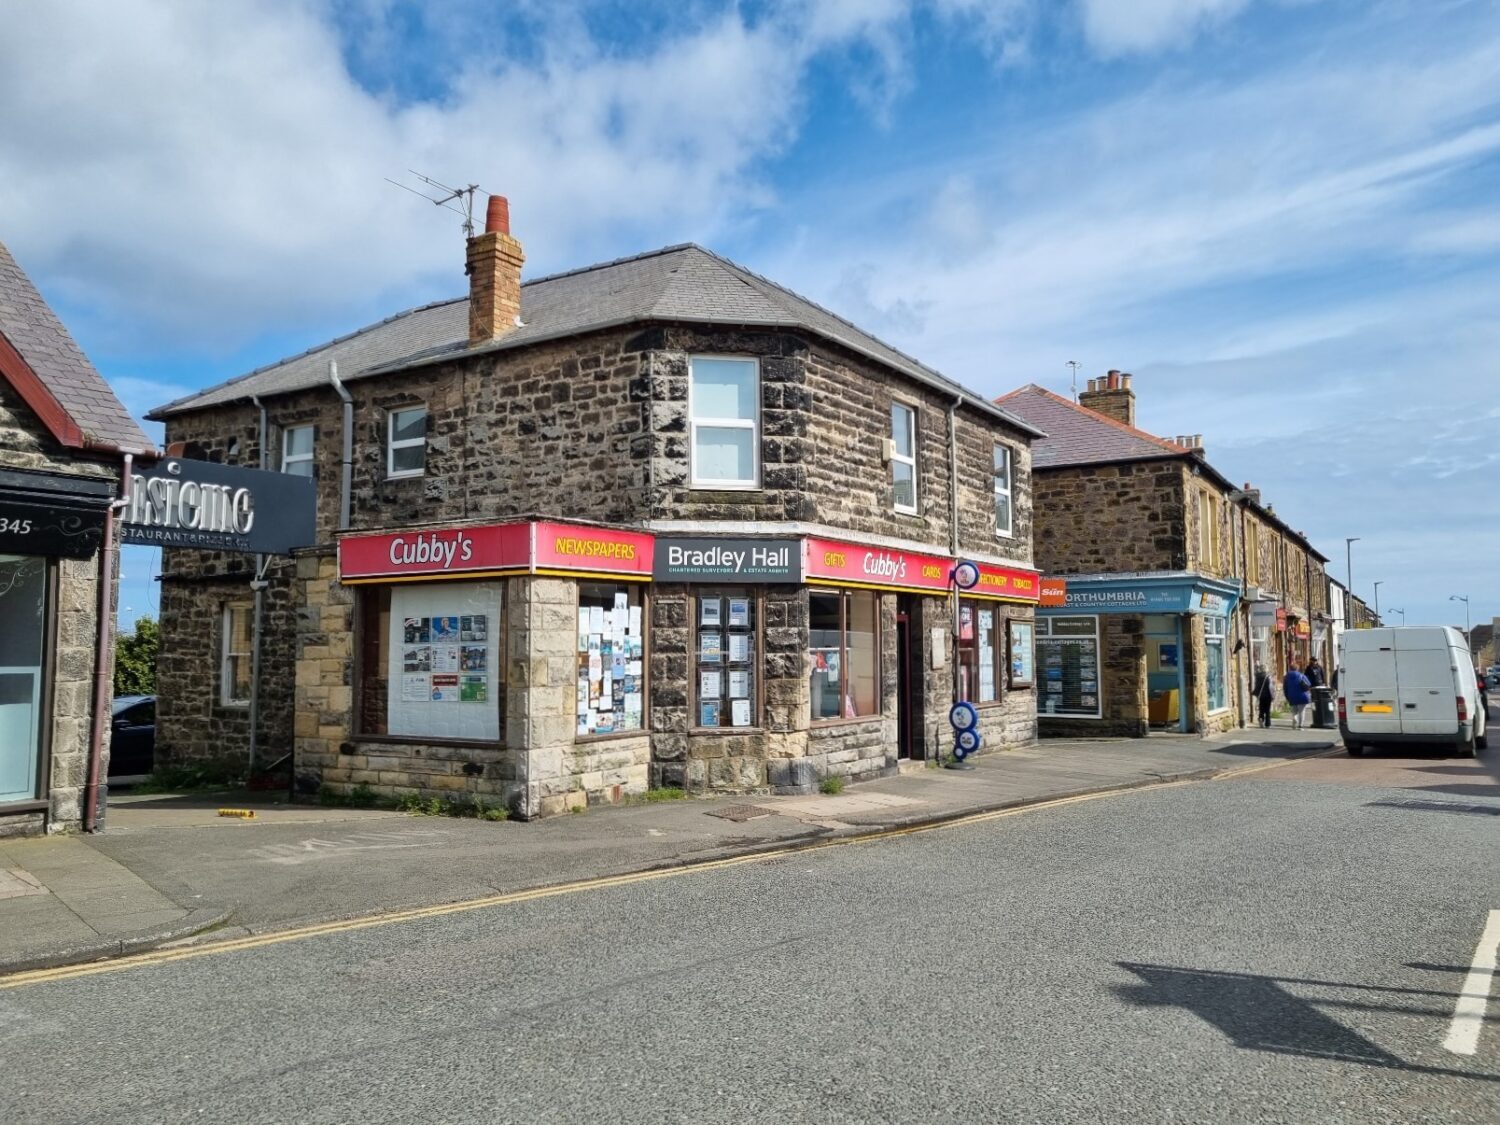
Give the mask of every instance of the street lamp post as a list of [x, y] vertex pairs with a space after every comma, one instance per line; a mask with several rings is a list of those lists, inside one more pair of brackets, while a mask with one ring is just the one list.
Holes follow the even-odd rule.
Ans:
[[1400, 614], [1402, 619], [1402, 624], [1404, 625], [1406, 621], [1406, 611], [1403, 609], [1393, 608], [1389, 611], [1394, 614]]
[[1375, 623], [1378, 627], [1381, 623], [1379, 603], [1379, 587], [1383, 582], [1383, 580], [1374, 582], [1374, 607]]
[[1346, 627], [1352, 627], [1352, 600], [1354, 596], [1352, 578], [1352, 543], [1358, 541], [1361, 537], [1347, 537], [1346, 542], [1346, 580], [1345, 613]]
[[1469, 597], [1466, 595], [1450, 595], [1449, 601], [1462, 601], [1465, 605], [1466, 618], [1465, 635], [1465, 640], [1466, 646], [1470, 644], [1470, 616]]

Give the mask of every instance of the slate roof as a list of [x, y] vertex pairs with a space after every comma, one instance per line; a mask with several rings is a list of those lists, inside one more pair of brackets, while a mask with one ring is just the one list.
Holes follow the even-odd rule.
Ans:
[[1190, 450], [1077, 404], [1032, 383], [999, 398], [996, 402], [1010, 412], [1045, 431], [1047, 436], [1033, 443], [1032, 462], [1034, 468], [1062, 467], [1158, 458], [1191, 454]]
[[0, 331], [86, 438], [132, 450], [150, 449], [152, 444], [34, 286], [4, 244], [0, 242]]
[[156, 408], [149, 416], [157, 419], [257, 396], [281, 394], [327, 384], [329, 360], [336, 360], [343, 381], [365, 378], [460, 357], [505, 350], [631, 323], [654, 321], [798, 328], [812, 332], [945, 392], [962, 396], [972, 405], [1036, 437], [1040, 432], [1001, 408], [814, 303], [699, 246], [684, 244], [523, 283], [521, 326], [497, 340], [473, 347], [468, 346], [468, 297], [424, 305], [227, 382]]

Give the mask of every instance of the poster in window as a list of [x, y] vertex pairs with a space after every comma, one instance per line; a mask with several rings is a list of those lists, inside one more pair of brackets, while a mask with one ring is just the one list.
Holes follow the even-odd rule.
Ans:
[[749, 661], [749, 635], [733, 633], [728, 636], [729, 647], [729, 662], [734, 663], [743, 663]]
[[409, 674], [403, 674], [401, 697], [403, 701], [414, 702], [425, 702], [430, 700], [430, 678], [428, 674], [422, 673]]
[[488, 664], [488, 647], [480, 645], [465, 645], [461, 647], [460, 663], [462, 672], [482, 672], [487, 670]]
[[459, 671], [459, 647], [455, 645], [443, 644], [436, 644], [431, 646], [432, 660], [431, 670], [435, 673], [454, 673]]
[[463, 675], [460, 685], [461, 702], [488, 702], [488, 686], [487, 677], [483, 675]]
[[460, 617], [460, 639], [464, 642], [484, 642], [488, 640], [487, 629], [487, 615], [466, 615]]
[[707, 699], [717, 699], [722, 693], [720, 673], [716, 671], [702, 671], [700, 678], [700, 698]]
[[455, 616], [443, 616], [431, 618], [431, 640], [436, 643], [455, 643], [459, 641], [459, 618]]
[[442, 674], [434, 673], [431, 677], [431, 701], [436, 702], [460, 702], [459, 678], [458, 674]]
[[1178, 666], [1178, 646], [1174, 644], [1159, 644], [1158, 649], [1158, 670], [1175, 670]]
[[748, 627], [749, 621], [749, 599], [743, 598], [731, 598], [729, 612], [729, 626], [733, 628], [738, 627]]
[[700, 660], [718, 662], [722, 660], [723, 652], [721, 636], [720, 632], [701, 632], [700, 637]]
[[408, 645], [425, 644], [430, 641], [430, 622], [428, 618], [408, 617], [404, 619], [404, 643]]
[[1035, 675], [1034, 668], [1034, 626], [1027, 622], [1012, 620], [1008, 624], [1010, 659], [1010, 682], [1013, 687], [1027, 687], [1033, 684]]
[[720, 703], [716, 700], [711, 701], [705, 700], [700, 703], [700, 716], [699, 725], [703, 727], [716, 727], [720, 725]]
[[750, 696], [750, 676], [748, 670], [730, 670], [728, 674], [728, 686], [729, 694], [732, 699], [744, 699]]
[[744, 727], [750, 725], [750, 703], [748, 699], [734, 699], [731, 704], [731, 721], [733, 727]]
[[403, 672], [408, 673], [424, 673], [432, 671], [432, 651], [429, 645], [406, 647], [403, 652]]
[[714, 597], [700, 598], [700, 625], [717, 627], [721, 625], [721, 599]]

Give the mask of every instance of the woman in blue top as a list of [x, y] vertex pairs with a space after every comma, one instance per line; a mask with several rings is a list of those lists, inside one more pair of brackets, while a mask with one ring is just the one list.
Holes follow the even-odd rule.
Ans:
[[1283, 693], [1292, 711], [1293, 729], [1302, 729], [1304, 711], [1311, 698], [1310, 692], [1311, 686], [1309, 679], [1293, 664], [1289, 664], [1287, 673], [1283, 681]]

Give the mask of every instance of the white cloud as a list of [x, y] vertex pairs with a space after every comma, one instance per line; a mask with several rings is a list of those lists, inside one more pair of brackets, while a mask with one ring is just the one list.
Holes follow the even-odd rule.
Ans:
[[1090, 45], [1101, 54], [1108, 56], [1150, 52], [1181, 45], [1205, 27], [1225, 22], [1241, 12], [1250, 0], [1081, 0], [1081, 11], [1084, 33]]

